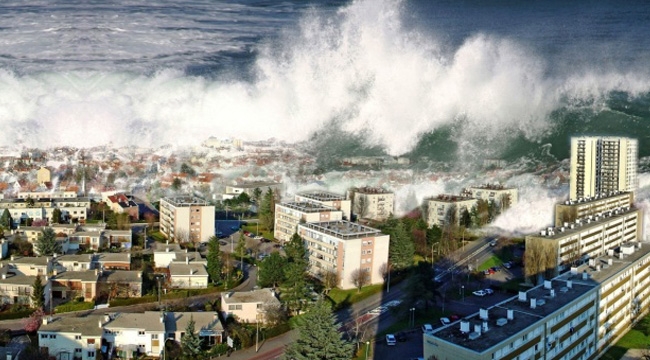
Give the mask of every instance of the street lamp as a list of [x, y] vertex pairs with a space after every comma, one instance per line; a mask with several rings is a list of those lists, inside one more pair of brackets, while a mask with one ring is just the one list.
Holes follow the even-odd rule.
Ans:
[[464, 302], [464, 285], [461, 286], [462, 294], [462, 302]]
[[409, 309], [410, 313], [410, 319], [411, 327], [414, 327], [414, 314], [415, 308], [411, 308]]
[[260, 315], [259, 311], [256, 315], [257, 330], [256, 335], [256, 353], [258, 352], [259, 348], [259, 326], [260, 318], [259, 320]]
[[365, 359], [368, 359], [368, 354], [369, 346], [370, 342], [368, 341], [366, 341], [366, 350]]

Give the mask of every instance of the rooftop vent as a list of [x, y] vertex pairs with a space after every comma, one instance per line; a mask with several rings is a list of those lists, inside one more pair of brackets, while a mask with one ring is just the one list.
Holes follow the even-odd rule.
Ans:
[[474, 332], [472, 333], [470, 333], [468, 337], [470, 341], [471, 340], [474, 340], [480, 337], [480, 333]]
[[543, 306], [545, 304], [545, 300], [543, 299], [538, 299], [537, 302], [537, 306]]
[[519, 300], [521, 302], [526, 302], [527, 300], [527, 293], [524, 291], [519, 291], [518, 301]]
[[479, 324], [475, 324], [474, 327], [474, 332], [479, 334], [479, 336], [482, 332], [482, 326]]
[[500, 327], [501, 327], [507, 324], [508, 323], [508, 319], [504, 318], [499, 318], [498, 320], [497, 318], [496, 325]]
[[551, 289], [552, 287], [552, 282], [549, 280], [545, 280], [544, 283], [544, 288], [547, 289]]
[[567, 282], [567, 288], [570, 289], [572, 288], [572, 282], [573, 281], [569, 280]]
[[488, 323], [487, 321], [483, 321], [482, 326], [482, 332], [486, 333], [489, 329]]
[[555, 297], [555, 291], [556, 290], [552, 289], [550, 291], [550, 297], [553, 298]]
[[507, 319], [510, 320], [514, 320], [514, 310], [510, 309], [508, 309], [507, 312]]
[[585, 270], [582, 274], [582, 280], [587, 280], [589, 277], [589, 275]]
[[560, 290], [561, 293], [567, 293], [568, 291], [568, 287], [561, 287]]
[[535, 298], [531, 298], [530, 301], [530, 307], [531, 309], [535, 309], [537, 306], [537, 300]]
[[460, 324], [460, 331], [463, 333], [469, 333], [470, 331], [470, 322], [468, 321], [461, 321]]
[[488, 320], [488, 310], [486, 309], [481, 308], [479, 314], [480, 319], [483, 320]]
[[576, 267], [571, 267], [571, 270], [570, 271], [572, 275], [577, 275], [578, 273], [578, 268]]

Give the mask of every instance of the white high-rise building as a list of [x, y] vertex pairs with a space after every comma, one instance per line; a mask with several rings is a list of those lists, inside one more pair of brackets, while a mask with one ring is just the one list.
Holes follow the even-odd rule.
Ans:
[[628, 191], [633, 192], [636, 188], [638, 183], [637, 176], [638, 143], [636, 139], [620, 137], [576, 137], [571, 139], [571, 167], [570, 190], [570, 200], [575, 200], [593, 197], [597, 195], [606, 194], [615, 191]]

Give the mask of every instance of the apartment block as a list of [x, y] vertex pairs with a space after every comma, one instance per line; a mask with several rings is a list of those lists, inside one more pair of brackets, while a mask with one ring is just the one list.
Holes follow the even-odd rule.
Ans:
[[309, 192], [304, 192], [296, 194], [294, 200], [297, 202], [310, 202], [329, 207], [333, 207], [343, 212], [343, 220], [350, 220], [351, 218], [352, 201], [345, 196], [325, 191], [311, 191]]
[[210, 205], [205, 201], [194, 197], [178, 197], [174, 198], [162, 198], [160, 202], [160, 230], [170, 241], [185, 242], [207, 242], [211, 236], [215, 236], [215, 210], [214, 206]]
[[636, 139], [620, 137], [573, 137], [571, 141], [571, 153], [570, 200], [585, 198], [614, 191], [633, 191], [638, 187], [637, 171], [638, 143]]
[[315, 276], [320, 276], [323, 272], [332, 271], [337, 273], [340, 281], [339, 286], [343, 289], [355, 288], [352, 279], [352, 273], [356, 270], [368, 271], [370, 275], [370, 284], [379, 284], [383, 282], [382, 266], [388, 263], [389, 241], [389, 235], [382, 234], [379, 230], [356, 223], [342, 220], [338, 221], [299, 224], [298, 233], [303, 238], [309, 254], [310, 272]]
[[588, 198], [582, 198], [575, 200], [566, 200], [564, 203], [556, 204], [555, 209], [555, 225], [560, 226], [564, 223], [569, 223], [577, 221], [579, 219], [583, 219], [620, 208], [632, 207], [634, 200], [634, 194], [631, 192], [624, 192], [614, 191], [609, 193], [598, 195]]
[[443, 194], [424, 199], [427, 204], [427, 212], [426, 216], [428, 227], [435, 225], [442, 228], [449, 221], [455, 219], [456, 224], [460, 222], [464, 212], [469, 213], [477, 202], [477, 199], [471, 196], [465, 195], [450, 195]]
[[275, 216], [274, 237], [282, 242], [288, 242], [297, 231], [298, 224], [308, 222], [321, 222], [342, 220], [343, 216], [343, 212], [333, 207], [325, 206], [318, 203], [306, 202], [289, 202], [275, 205]]
[[349, 191], [352, 202], [352, 210], [359, 219], [367, 219], [381, 221], [387, 219], [394, 211], [394, 194], [391, 192], [382, 188], [374, 187], [364, 187], [360, 188], [355, 188]]
[[641, 238], [643, 217], [640, 209], [625, 207], [594, 216], [589, 216], [585, 219], [559, 227], [551, 227], [541, 231], [539, 235], [530, 235], [525, 238], [527, 252], [534, 247], [541, 247], [552, 248], [557, 257], [558, 272], [570, 265], [570, 263], [590, 258], [595, 258], [606, 255], [609, 251], [618, 247], [622, 244], [631, 241], [635, 241]]
[[460, 359], [469, 360], [550, 359], [592, 359], [596, 353], [597, 339], [596, 327], [598, 320], [598, 285], [592, 281], [578, 281], [558, 279], [544, 281], [544, 284], [519, 294], [492, 307], [483, 309], [460, 320], [438, 329], [432, 333], [423, 335], [424, 359], [451, 360]]
[[518, 190], [515, 188], [511, 188], [498, 184], [485, 184], [478, 186], [474, 186], [464, 189], [464, 193], [474, 198], [489, 201], [493, 201], [502, 206], [509, 207], [516, 205], [518, 201]]
[[230, 185], [226, 186], [225, 191], [223, 195], [223, 200], [235, 198], [245, 192], [249, 197], [253, 197], [254, 189], [258, 189], [263, 193], [261, 194], [266, 194], [269, 189], [275, 192], [279, 195], [281, 195], [283, 190], [283, 184], [275, 182], [243, 182], [245, 183]]

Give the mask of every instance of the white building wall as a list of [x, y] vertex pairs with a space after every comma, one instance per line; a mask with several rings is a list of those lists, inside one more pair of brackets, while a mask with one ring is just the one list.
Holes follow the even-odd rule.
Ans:
[[[70, 354], [69, 359], [80, 358], [83, 360], [95, 360], [96, 356], [100, 349], [101, 343], [101, 336], [86, 336], [80, 333], [48, 332], [39, 332], [38, 339], [40, 348], [46, 347], [50, 356], [63, 359], [68, 358], [63, 354]], [[95, 344], [88, 344], [89, 339], [92, 343], [93, 339]]]

